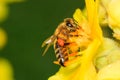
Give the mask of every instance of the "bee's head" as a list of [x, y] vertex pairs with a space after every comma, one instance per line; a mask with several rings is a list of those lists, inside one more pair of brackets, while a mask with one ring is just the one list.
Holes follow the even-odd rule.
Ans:
[[78, 26], [72, 18], [67, 18], [63, 21], [67, 24], [65, 24], [68, 30], [73, 31], [75, 31], [76, 30]]

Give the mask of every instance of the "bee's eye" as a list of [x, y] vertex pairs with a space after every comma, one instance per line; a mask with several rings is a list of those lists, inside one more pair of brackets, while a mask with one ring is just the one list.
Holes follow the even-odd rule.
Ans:
[[68, 22], [65, 24], [69, 27], [73, 27], [74, 26], [70, 23]]

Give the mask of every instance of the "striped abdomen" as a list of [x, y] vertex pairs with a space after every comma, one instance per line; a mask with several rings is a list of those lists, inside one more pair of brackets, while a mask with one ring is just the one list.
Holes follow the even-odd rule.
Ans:
[[58, 61], [60, 65], [65, 67], [64, 63], [67, 61], [68, 61], [68, 54], [66, 46], [63, 42], [63, 44], [61, 44], [57, 41], [59, 40], [55, 41], [54, 47], [57, 60]]

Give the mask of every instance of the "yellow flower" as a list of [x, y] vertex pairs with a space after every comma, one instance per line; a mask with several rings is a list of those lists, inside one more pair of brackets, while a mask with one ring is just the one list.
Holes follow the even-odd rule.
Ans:
[[100, 4], [99, 9], [99, 20], [103, 27], [104, 26], [109, 26], [113, 31], [113, 37], [114, 37], [119, 40], [120, 40], [120, 9], [119, 11], [120, 4], [120, 0], [100, 0], [99, 6]]
[[5, 31], [1, 28], [0, 29], [0, 49], [4, 48], [5, 44], [6, 46], [7, 39], [7, 35]]
[[112, 63], [118, 61], [116, 60], [120, 60], [120, 47], [117, 42], [116, 42], [113, 40], [108, 38], [104, 38], [103, 42], [97, 51], [97, 55], [95, 57], [95, 61], [94, 62], [96, 66], [97, 69], [100, 70], [106, 66]]
[[108, 65], [99, 71], [98, 76], [97, 74], [97, 79], [95, 80], [120, 80], [120, 68], [119, 70], [120, 66], [120, 60], [117, 61], [113, 63]]
[[16, 2], [23, 2], [23, 0], [0, 0], [0, 22], [5, 21], [8, 16], [9, 11], [8, 4]]
[[111, 0], [109, 3], [108, 8], [107, 6], [108, 12], [108, 23], [111, 29], [113, 30], [114, 34], [113, 35], [115, 38], [120, 40], [120, 9], [119, 11], [120, 4], [120, 0]]
[[0, 59], [0, 80], [14, 80], [13, 77], [13, 70], [11, 65], [8, 60], [1, 58]]
[[79, 54], [83, 54], [82, 57], [78, 57], [73, 61], [71, 61], [69, 66], [65, 67], [61, 67], [57, 73], [48, 79], [49, 80], [96, 80], [96, 75], [97, 75], [94, 64], [93, 63], [94, 56], [96, 55], [96, 52], [101, 44], [103, 40], [102, 32], [98, 22], [97, 8], [98, 6], [98, 0], [96, 0], [96, 2], [93, 1], [95, 0], [85, 0], [86, 4], [87, 14], [88, 16], [88, 20], [86, 19], [85, 18], [81, 12], [81, 10], [79, 9], [76, 10], [73, 16], [73, 17], [78, 23], [78, 25], [82, 26], [81, 25], [85, 28], [86, 32], [89, 31], [90, 31], [90, 36], [92, 40], [91, 42], [85, 50], [78, 53]]

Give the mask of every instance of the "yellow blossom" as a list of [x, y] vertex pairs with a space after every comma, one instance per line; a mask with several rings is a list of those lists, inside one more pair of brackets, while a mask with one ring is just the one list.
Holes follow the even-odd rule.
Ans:
[[97, 76], [96, 72], [95, 67], [93, 63], [94, 56], [96, 55], [96, 52], [98, 49], [103, 40], [102, 32], [98, 22], [97, 8], [98, 6], [98, 0], [96, 0], [96, 2], [93, 1], [95, 0], [85, 0], [86, 4], [88, 19], [89, 20], [85, 19], [85, 18], [81, 12], [81, 10], [79, 9], [76, 10], [73, 16], [73, 18], [79, 23], [77, 24], [85, 28], [85, 30], [89, 32], [90, 30], [90, 36], [92, 40], [91, 42], [86, 49], [78, 53], [79, 54], [83, 54], [82, 57], [77, 57], [74, 61], [70, 62], [70, 65], [66, 67], [61, 67], [57, 73], [48, 79], [49, 80], [96, 80], [96, 74]]
[[0, 4], [0, 22], [5, 20], [7, 18], [8, 14], [8, 7], [4, 4]]
[[120, 9], [119, 11], [120, 4], [120, 0], [100, 0], [99, 6], [100, 4], [99, 9], [99, 16], [100, 24], [101, 22], [102, 26], [106, 26], [106, 25], [110, 27], [113, 31], [113, 37], [114, 37], [119, 40], [120, 40]]
[[8, 16], [9, 10], [8, 4], [18, 2], [23, 2], [23, 0], [0, 0], [0, 22], [5, 21]]
[[110, 64], [103, 68], [98, 72], [97, 79], [95, 80], [120, 80], [120, 60], [119, 60], [115, 62], [111, 64]]
[[103, 42], [97, 51], [97, 55], [95, 57], [95, 61], [94, 62], [97, 69], [100, 70], [106, 66], [118, 60], [120, 60], [120, 55], [119, 51], [120, 53], [120, 48], [117, 42], [109, 38], [105, 38], [104, 37]]
[[4, 59], [5, 58], [0, 58], [0, 80], [14, 80], [13, 75], [13, 70], [11, 65], [8, 60]]
[[115, 38], [120, 40], [120, 9], [119, 11], [120, 4], [120, 0], [111, 0], [109, 3], [107, 10], [108, 10], [108, 23], [110, 27], [113, 31], [115, 33], [113, 35]]
[[7, 35], [5, 31], [1, 28], [0, 29], [0, 49], [4, 48], [5, 44], [6, 46], [7, 39]]

